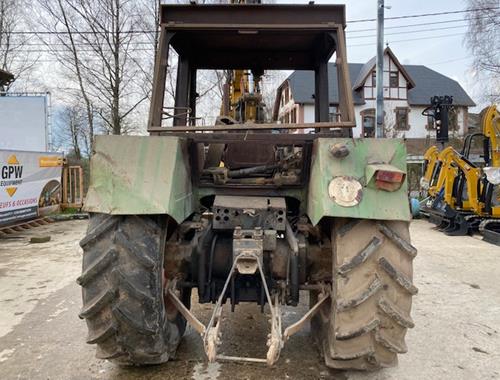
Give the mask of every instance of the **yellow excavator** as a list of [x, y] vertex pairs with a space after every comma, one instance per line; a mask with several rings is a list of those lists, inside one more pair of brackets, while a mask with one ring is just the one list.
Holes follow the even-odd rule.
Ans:
[[264, 105], [261, 92], [261, 78], [263, 73], [247, 70], [231, 70], [226, 73], [227, 80], [224, 89], [224, 97], [221, 109], [221, 116], [229, 116], [236, 121], [240, 123], [250, 122], [259, 123], [264, 122]]
[[[427, 190], [429, 197], [423, 208], [429, 215], [431, 221], [439, 225], [447, 233], [453, 235], [462, 235], [478, 230], [486, 240], [500, 245], [500, 118], [497, 108], [494, 104], [482, 111], [482, 133], [471, 134], [466, 137], [462, 151], [458, 152], [453, 147], [446, 147], [440, 153], [435, 145], [428, 149], [424, 157], [425, 162], [424, 173], [421, 183]], [[471, 162], [469, 158], [472, 142], [475, 137], [481, 137], [483, 142], [485, 167], [481, 168]]]
[[[264, 72], [261, 71], [242, 69], [230, 70], [226, 71], [226, 82], [224, 86], [224, 91], [220, 114], [222, 119], [228, 116], [238, 123], [252, 122], [253, 123], [264, 123], [264, 104], [261, 91], [261, 83]], [[229, 4], [260, 4], [262, 0], [230, 0]]]

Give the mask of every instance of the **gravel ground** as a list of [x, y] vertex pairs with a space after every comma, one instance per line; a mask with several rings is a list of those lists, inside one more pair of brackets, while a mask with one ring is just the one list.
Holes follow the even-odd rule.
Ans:
[[[191, 328], [187, 330], [176, 359], [164, 365], [145, 368], [120, 368], [94, 357], [94, 347], [85, 344], [86, 326], [77, 316], [81, 303], [80, 291], [74, 280], [81, 271], [81, 251], [77, 245], [86, 228], [86, 221], [73, 221], [56, 223], [29, 231], [15, 238], [0, 240], [0, 379], [187, 379], [200, 380], [233, 379], [335, 379], [343, 380], [390, 379], [500, 379], [500, 248], [486, 243], [475, 237], [450, 237], [432, 229], [432, 225], [421, 219], [411, 225], [413, 243], [420, 251], [415, 263], [415, 283], [419, 288], [412, 314], [416, 327], [407, 335], [408, 353], [401, 356], [399, 366], [372, 373], [330, 371], [324, 366], [306, 330], [293, 337], [286, 345], [276, 366], [271, 368], [255, 364], [222, 363], [206, 364], [201, 339]], [[227, 354], [252, 355], [264, 356], [267, 331], [267, 318], [253, 305], [240, 305], [234, 314], [228, 312], [223, 323], [223, 344], [221, 351]], [[306, 310], [307, 296], [299, 307], [285, 310], [284, 326], [298, 319]], [[211, 305], [196, 305], [193, 310], [203, 321], [209, 317]], [[53, 239], [49, 243], [29, 244], [29, 237], [50, 235]]]

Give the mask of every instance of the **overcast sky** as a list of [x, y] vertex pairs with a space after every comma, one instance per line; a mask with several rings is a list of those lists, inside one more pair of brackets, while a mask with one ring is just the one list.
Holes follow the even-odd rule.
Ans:
[[[478, 94], [479, 88], [474, 88], [473, 71], [471, 67], [471, 60], [463, 42], [467, 26], [464, 13], [456, 14], [413, 18], [398, 20], [385, 20], [385, 40], [398, 58], [402, 64], [421, 64], [450, 77], [460, 83], [477, 104], [479, 103]], [[356, 30], [376, 28], [376, 22], [363, 22], [349, 23], [350, 20], [368, 19], [376, 18], [377, 6], [377, 0], [352, 0], [332, 1], [316, 0], [315, 4], [345, 4], [348, 24], [346, 29], [347, 47], [347, 55], [349, 62], [364, 63], [376, 54], [376, 31], [355, 32]], [[392, 9], [385, 9], [385, 17], [444, 12], [466, 9], [466, 0], [410, 0], [386, 0], [385, 4]], [[309, 3], [305, 0], [277, 0], [277, 3]], [[408, 25], [439, 22], [441, 24], [407, 27]], [[405, 28], [391, 28], [401, 26]]]

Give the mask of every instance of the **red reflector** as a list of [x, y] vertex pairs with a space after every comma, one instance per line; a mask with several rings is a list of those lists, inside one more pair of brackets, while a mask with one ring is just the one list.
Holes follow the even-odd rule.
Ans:
[[404, 181], [405, 177], [404, 173], [394, 171], [378, 170], [375, 175], [375, 184], [377, 188], [382, 190], [391, 192], [399, 189]]
[[403, 182], [404, 178], [404, 173], [399, 172], [389, 171], [380, 170], [376, 172], [376, 180], [379, 181], [390, 182], [395, 183], [399, 183]]

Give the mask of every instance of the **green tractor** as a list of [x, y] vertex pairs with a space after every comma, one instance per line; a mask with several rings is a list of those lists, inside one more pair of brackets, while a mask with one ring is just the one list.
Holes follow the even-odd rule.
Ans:
[[[159, 43], [148, 129], [150, 136], [97, 136], [91, 164], [91, 179], [85, 207], [91, 215], [87, 235], [81, 242], [84, 251], [82, 275], [77, 279], [83, 290], [83, 306], [80, 316], [86, 320], [89, 334], [86, 342], [97, 345], [97, 356], [125, 365], [161, 364], [173, 357], [188, 323], [200, 333], [208, 360], [239, 360], [274, 364], [283, 346], [294, 334], [309, 323], [328, 367], [344, 369], [375, 369], [397, 364], [397, 355], [407, 351], [404, 340], [407, 329], [414, 326], [410, 314], [412, 296], [418, 292], [412, 281], [412, 262], [416, 254], [409, 237], [410, 213], [407, 196], [405, 147], [401, 139], [352, 139], [355, 119], [345, 46], [345, 10], [343, 5], [246, 5], [161, 5]], [[196, 126], [197, 70], [238, 70], [261, 74], [266, 70], [311, 70], [315, 79], [315, 123], [276, 124], [222, 117], [214, 126]], [[233, 309], [241, 302], [257, 304], [271, 316], [266, 358], [237, 357], [217, 352], [224, 332], [221, 316], [226, 303]], [[328, 62], [335, 53], [340, 117], [338, 121], [329, 120]], [[173, 110], [165, 106], [165, 86], [169, 52], [173, 48], [178, 55], [177, 80]], [[282, 326], [281, 309], [284, 305], [296, 306], [309, 292], [310, 308], [299, 321], [289, 326]], [[215, 305], [207, 326], [190, 310], [191, 298]], [[240, 108], [245, 104], [228, 101], [223, 109]], [[173, 116], [173, 126], [166, 126], [169, 115]]]

